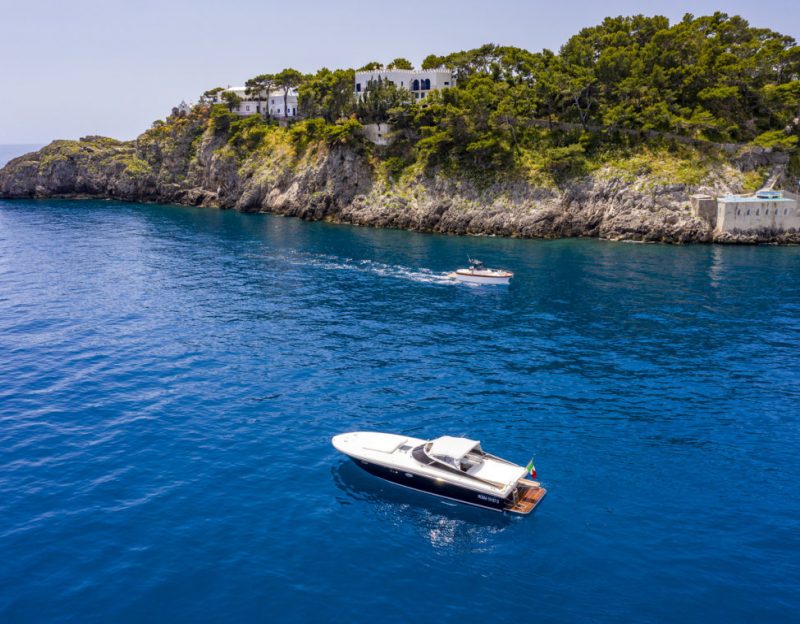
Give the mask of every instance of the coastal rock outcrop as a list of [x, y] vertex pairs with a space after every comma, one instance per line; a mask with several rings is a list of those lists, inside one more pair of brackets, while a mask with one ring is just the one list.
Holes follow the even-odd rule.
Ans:
[[314, 144], [301, 153], [285, 143], [268, 144], [250, 152], [231, 145], [228, 135], [201, 116], [192, 116], [151, 129], [132, 142], [93, 136], [74, 141], [56, 141], [34, 153], [13, 160], [0, 171], [0, 198], [104, 198], [141, 202], [175, 203], [279, 214], [311, 220], [325, 220], [362, 225], [456, 234], [551, 238], [580, 236], [632, 241], [753, 243], [757, 242], [800, 243], [800, 233], [768, 232], [715, 235], [707, 221], [691, 215], [689, 195], [699, 192], [714, 194], [737, 192], [744, 170], [775, 163], [766, 153], [751, 154], [741, 162], [721, 165], [697, 184], [666, 183], [646, 175], [622, 176], [604, 170], [557, 185], [543, 185], [515, 178], [482, 186], [469, 179], [429, 171], [396, 182], [377, 170], [374, 155], [363, 145]]

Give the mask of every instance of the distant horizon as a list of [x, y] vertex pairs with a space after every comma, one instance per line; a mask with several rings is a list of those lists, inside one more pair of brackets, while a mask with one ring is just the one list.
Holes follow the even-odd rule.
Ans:
[[207, 0], [180, 0], [164, 6], [149, 0], [134, 8], [118, 1], [82, 0], [69, 6], [48, 0], [43, 4], [7, 7], [5, 35], [0, 41], [0, 58], [10, 59], [3, 72], [6, 83], [16, 86], [0, 99], [0, 145], [34, 145], [89, 135], [101, 135], [123, 140], [133, 139], [183, 100], [195, 102], [202, 92], [212, 87], [240, 85], [251, 76], [292, 66], [307, 74], [322, 68], [356, 68], [374, 60], [386, 63], [397, 57], [409, 58], [417, 67], [425, 56], [475, 48], [486, 43], [516, 46], [532, 51], [558, 50], [571, 36], [609, 16], [642, 14], [667, 16], [672, 24], [686, 14], [705, 15], [720, 11], [745, 18], [755, 27], [771, 29], [797, 39], [800, 35], [800, 8], [771, 0], [754, 5], [738, 1], [724, 4], [699, 1], [651, 2], [646, 8], [627, 0], [600, 7], [581, 0], [568, 13], [545, 2], [519, 2], [499, 0], [490, 6], [473, 0], [409, 1], [402, 13], [378, 1], [366, 15], [356, 0], [344, 0], [334, 8], [303, 0], [288, 7], [273, 1], [242, 0], [235, 13], [221, 14], [219, 6]]

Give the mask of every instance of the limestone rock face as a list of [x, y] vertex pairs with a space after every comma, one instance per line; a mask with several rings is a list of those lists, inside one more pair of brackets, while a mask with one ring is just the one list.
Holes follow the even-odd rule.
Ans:
[[8, 198], [61, 197], [108, 197], [132, 201], [151, 200], [157, 198], [156, 179], [150, 166], [136, 157], [133, 145], [98, 137], [87, 137], [76, 142], [68, 141], [55, 141], [38, 152], [26, 155], [11, 161], [0, 173], [0, 196]]
[[[578, 236], [631, 241], [755, 243], [761, 242], [800, 243], [800, 232], [768, 232], [715, 235], [706, 221], [691, 215], [688, 198], [699, 191], [713, 195], [741, 190], [730, 186], [730, 171], [719, 171], [701, 185], [658, 184], [639, 179], [624, 181], [616, 177], [588, 176], [555, 188], [544, 188], [516, 179], [481, 188], [471, 181], [432, 173], [396, 184], [378, 175], [364, 146], [317, 146], [300, 157], [285, 145], [241, 153], [231, 147], [227, 133], [214, 129], [206, 117], [192, 116], [155, 127], [129, 143], [101, 137], [86, 137], [78, 141], [55, 141], [39, 151], [11, 161], [0, 173], [0, 198], [109, 198], [129, 201], [176, 203], [296, 216], [305, 219], [456, 234], [552, 238]], [[749, 168], [755, 158], [761, 166], [767, 155], [750, 155], [739, 171]]]

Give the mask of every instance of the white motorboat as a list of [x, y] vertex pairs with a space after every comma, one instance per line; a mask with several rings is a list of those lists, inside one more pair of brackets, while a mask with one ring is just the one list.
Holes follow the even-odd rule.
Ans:
[[528, 469], [484, 452], [478, 441], [465, 438], [444, 436], [431, 440], [426, 440], [393, 434], [374, 432], [351, 432], [334, 436], [332, 445], [369, 473], [389, 481], [406, 487], [464, 503], [503, 512], [529, 514], [547, 493], [539, 482], [528, 479]]
[[469, 268], [458, 269], [454, 272], [448, 274], [448, 276], [459, 281], [464, 282], [478, 284], [502, 284], [507, 285], [514, 274], [510, 271], [499, 269], [490, 269], [485, 267], [484, 263], [479, 260], [469, 259]]

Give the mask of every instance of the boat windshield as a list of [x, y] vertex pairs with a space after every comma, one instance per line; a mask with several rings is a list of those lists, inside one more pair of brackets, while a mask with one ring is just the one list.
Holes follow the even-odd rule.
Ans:
[[461, 458], [459, 468], [464, 472], [471, 474], [480, 469], [484, 461], [480, 454], [473, 452], [471, 452]]

